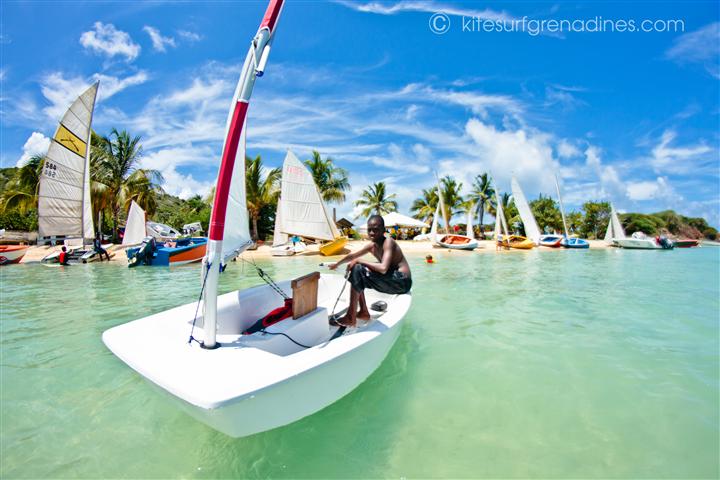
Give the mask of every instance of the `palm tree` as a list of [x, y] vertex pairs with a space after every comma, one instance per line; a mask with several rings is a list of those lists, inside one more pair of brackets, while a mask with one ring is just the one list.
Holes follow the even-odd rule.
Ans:
[[142, 152], [142, 148], [140, 144], [140, 136], [131, 137], [127, 131], [119, 132], [114, 128], [108, 137], [100, 137], [93, 153], [96, 170], [91, 172], [91, 178], [96, 182], [103, 185], [104, 189], [100, 186], [95, 190], [106, 194], [113, 221], [113, 237], [117, 239], [118, 220], [121, 211], [127, 208], [133, 198], [144, 209], [148, 212], [154, 212], [157, 206], [157, 196], [161, 191], [159, 186], [163, 179], [159, 171], [151, 169], [139, 169], [138, 165]]
[[253, 240], [258, 241], [258, 221], [261, 215], [263, 208], [277, 202], [280, 192], [280, 180], [282, 172], [280, 168], [275, 168], [268, 171], [263, 166], [261, 156], [257, 155], [254, 159], [246, 158], [246, 193], [247, 207], [251, 223], [251, 235]]
[[492, 180], [487, 173], [484, 173], [475, 177], [471, 192], [469, 197], [470, 203], [476, 205], [478, 216], [481, 238], [484, 239], [483, 222], [484, 214], [488, 209], [493, 201], [495, 191], [492, 185]]
[[395, 194], [387, 195], [386, 190], [386, 184], [383, 182], [378, 182], [363, 191], [360, 199], [353, 204], [356, 206], [366, 206], [357, 217], [368, 217], [373, 213], [381, 215], [397, 210], [398, 206], [396, 201], [394, 200]]
[[36, 209], [38, 205], [39, 182], [44, 162], [44, 156], [33, 156], [27, 163], [18, 169], [13, 178], [9, 181], [0, 198], [2, 210], [17, 210], [20, 214], [25, 214], [30, 210]]
[[422, 196], [414, 200], [412, 205], [410, 211], [414, 213], [414, 217], [430, 224], [434, 219], [435, 212], [438, 202], [437, 188], [422, 189]]
[[313, 158], [304, 162], [311, 172], [313, 179], [321, 194], [324, 201], [329, 202], [344, 202], [346, 197], [344, 192], [350, 188], [347, 170], [333, 165], [333, 160], [329, 157], [322, 159], [318, 151], [313, 150], [312, 154]]
[[444, 207], [442, 214], [445, 221], [446, 228], [446, 232], [450, 234], [450, 220], [455, 215], [466, 211], [464, 200], [460, 194], [462, 183], [458, 183], [455, 179], [448, 175], [444, 177], [440, 180], [441, 191]]

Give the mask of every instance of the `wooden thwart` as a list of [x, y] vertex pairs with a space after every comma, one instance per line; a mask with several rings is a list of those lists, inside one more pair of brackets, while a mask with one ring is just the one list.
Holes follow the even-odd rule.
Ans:
[[317, 308], [318, 289], [320, 274], [319, 272], [314, 272], [298, 278], [291, 281], [291, 285], [293, 293], [293, 320], [301, 317], [313, 311]]

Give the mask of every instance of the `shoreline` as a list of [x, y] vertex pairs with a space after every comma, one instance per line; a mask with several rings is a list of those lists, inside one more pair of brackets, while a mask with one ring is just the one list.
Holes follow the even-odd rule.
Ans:
[[[454, 250], [434, 246], [428, 241], [417, 242], [410, 240], [397, 240], [404, 254], [442, 254], [451, 253], [459, 255], [498, 253], [509, 254], [528, 251], [515, 249], [505, 250], [496, 250], [494, 240], [478, 240], [479, 247], [471, 251], [463, 250]], [[247, 250], [240, 255], [255, 258], [272, 258], [280, 260], [284, 258], [317, 256], [322, 257], [319, 252], [318, 245], [308, 245], [308, 251], [288, 257], [274, 257], [271, 253], [271, 245], [265, 244], [260, 246], [255, 250]], [[39, 263], [46, 255], [60, 250], [61, 245], [55, 246], [30, 246], [20, 263]], [[114, 244], [107, 249], [112, 256], [109, 263], [127, 265], [125, 251], [126, 247]], [[368, 240], [350, 240], [344, 250], [338, 255], [323, 258], [334, 259], [356, 251], [368, 242]], [[603, 249], [612, 248], [602, 240], [588, 240], [591, 249]], [[560, 251], [573, 249], [536, 247], [531, 250], [548, 251]]]

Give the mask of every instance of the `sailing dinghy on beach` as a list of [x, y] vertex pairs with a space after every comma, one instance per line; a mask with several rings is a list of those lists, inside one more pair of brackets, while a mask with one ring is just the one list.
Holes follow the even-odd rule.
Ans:
[[[91, 244], [95, 236], [90, 195], [90, 152], [91, 126], [99, 82], [95, 82], [73, 102], [60, 121], [44, 159], [42, 172], [39, 180], [38, 203], [38, 243], [63, 237], [71, 263], [87, 263], [101, 259], [92, 248], [86, 247], [86, 242]], [[42, 258], [41, 262], [47, 264], [58, 263], [60, 251], [56, 251]], [[107, 251], [111, 244], [107, 244], [102, 247]]]
[[[288, 424], [318, 411], [336, 401], [357, 387], [379, 366], [398, 337], [403, 319], [411, 303], [411, 295], [388, 295], [366, 290], [368, 304], [383, 300], [387, 307], [364, 327], [348, 329], [328, 325], [330, 315], [348, 305], [349, 288], [341, 275], [311, 273], [300, 278], [274, 283], [261, 269], [257, 271], [268, 285], [217, 295], [220, 271], [251, 244], [245, 193], [245, 125], [249, 101], [256, 78], [262, 75], [284, 0], [272, 0], [248, 52], [231, 108], [212, 212], [207, 253], [203, 261], [203, 300], [152, 315], [105, 331], [102, 340], [116, 356], [150, 382], [164, 390], [189, 414], [213, 428], [233, 437], [246, 436]], [[194, 339], [193, 329], [202, 329], [203, 342]], [[289, 317], [270, 325], [265, 320], [284, 316]]]

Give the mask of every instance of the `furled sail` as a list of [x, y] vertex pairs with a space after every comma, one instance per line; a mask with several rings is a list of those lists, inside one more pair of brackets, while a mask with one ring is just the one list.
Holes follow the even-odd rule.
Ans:
[[288, 235], [295, 235], [310, 238], [331, 241], [341, 236], [330, 216], [311, 174], [306, 167], [292, 152], [288, 151], [283, 165], [281, 191], [278, 210], [281, 221], [279, 229], [281, 233]]
[[141, 243], [146, 235], [145, 214], [144, 210], [133, 200], [130, 207], [122, 242], [122, 245], [133, 245]]
[[511, 182], [511, 187], [516, 207], [517, 207], [525, 229], [526, 236], [533, 241], [536, 245], [539, 244], [541, 234], [535, 219], [522, 190], [516, 178], [513, 175]]
[[473, 239], [475, 238], [473, 228], [472, 219], [473, 215], [472, 214], [474, 205], [468, 209], [467, 214], [467, 237]]
[[91, 126], [99, 82], [96, 82], [77, 98], [62, 118], [52, 140], [44, 161], [43, 171], [40, 177], [38, 211], [39, 237], [62, 236], [89, 239], [94, 238], [94, 232], [90, 194], [90, 175], [89, 166]]

